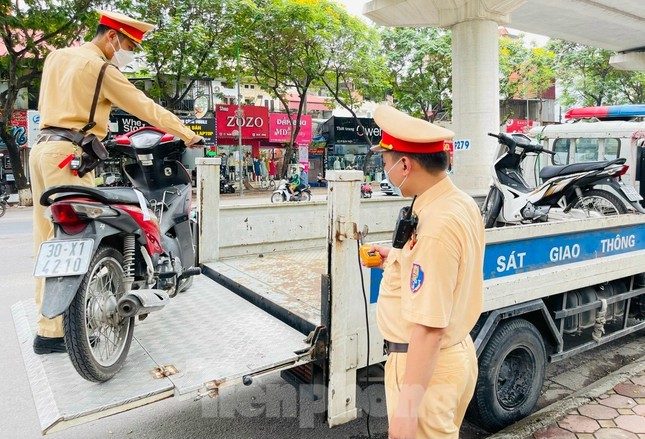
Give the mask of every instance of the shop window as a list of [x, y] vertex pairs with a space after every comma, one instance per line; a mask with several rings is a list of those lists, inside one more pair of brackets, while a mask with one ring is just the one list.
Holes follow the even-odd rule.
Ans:
[[620, 139], [611, 138], [609, 139], [605, 139], [604, 148], [604, 153], [603, 160], [613, 160], [619, 157], [619, 153]]
[[555, 156], [552, 157], [552, 163], [556, 165], [564, 165], [569, 164], [569, 154], [571, 147], [572, 139], [559, 138], [555, 140], [553, 147], [553, 151], [555, 152]]
[[580, 138], [576, 140], [575, 155], [575, 162], [578, 163], [579, 162], [596, 161], [598, 160], [599, 148], [600, 139], [594, 138]]

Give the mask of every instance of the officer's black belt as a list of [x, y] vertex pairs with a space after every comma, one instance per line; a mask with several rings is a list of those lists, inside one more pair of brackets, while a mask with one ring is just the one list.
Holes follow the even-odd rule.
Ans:
[[65, 137], [57, 135], [41, 135], [38, 139], [36, 143], [42, 143], [52, 141], [66, 141], [71, 142], [71, 140]]
[[384, 343], [384, 350], [386, 354], [393, 353], [407, 353], [408, 349], [408, 343], [398, 343], [392, 342], [385, 340]]

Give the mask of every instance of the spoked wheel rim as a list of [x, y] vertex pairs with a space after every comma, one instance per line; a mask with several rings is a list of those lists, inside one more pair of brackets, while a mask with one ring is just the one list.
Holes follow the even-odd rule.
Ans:
[[132, 319], [120, 316], [117, 311], [117, 302], [124, 295], [123, 274], [122, 267], [116, 259], [107, 256], [95, 265], [89, 279], [85, 297], [86, 342], [90, 348], [90, 352], [95, 361], [102, 366], [107, 367], [112, 366], [120, 357], [126, 347], [129, 330]]
[[613, 203], [606, 199], [606, 198], [594, 195], [589, 196], [585, 196], [582, 200], [577, 202], [574, 208], [583, 210], [588, 217], [605, 216], [611, 216], [621, 214]]
[[534, 365], [536, 360], [528, 349], [518, 348], [510, 352], [506, 357], [500, 366], [497, 377], [496, 392], [499, 404], [504, 408], [510, 411], [524, 404], [528, 397], [536, 375]]

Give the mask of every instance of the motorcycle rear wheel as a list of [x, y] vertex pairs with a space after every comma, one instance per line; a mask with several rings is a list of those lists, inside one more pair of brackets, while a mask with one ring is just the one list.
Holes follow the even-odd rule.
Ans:
[[271, 198], [271, 202], [274, 203], [278, 203], [285, 202], [286, 200], [282, 193], [278, 192], [276, 192], [272, 194]]
[[501, 210], [502, 206], [502, 197], [501, 193], [497, 187], [492, 186], [482, 206], [481, 211], [482, 218], [486, 229], [492, 228], [495, 226], [496, 222]]
[[77, 371], [84, 379], [94, 382], [105, 382], [112, 378], [123, 366], [132, 341], [134, 326], [134, 317], [128, 318], [122, 317], [118, 314], [116, 305], [118, 301], [126, 292], [124, 286], [123, 258], [121, 253], [113, 247], [101, 245], [96, 252], [73, 300], [63, 316], [64, 338], [71, 361]]
[[582, 199], [577, 201], [573, 208], [584, 210], [589, 217], [593, 216], [591, 212], [595, 212], [601, 216], [612, 216], [627, 213], [627, 209], [622, 201], [616, 196], [608, 191], [597, 189], [592, 189], [584, 192]]
[[0, 203], [0, 217], [1, 217], [5, 214], [6, 210], [6, 204], [4, 203]]
[[311, 199], [311, 195], [309, 192], [305, 191], [304, 191], [300, 194], [299, 199], [301, 201], [310, 201]]

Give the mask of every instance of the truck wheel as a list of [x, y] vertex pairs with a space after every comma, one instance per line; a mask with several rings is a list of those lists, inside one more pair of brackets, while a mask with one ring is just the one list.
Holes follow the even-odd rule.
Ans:
[[587, 216], [593, 216], [595, 211], [597, 216], [609, 216], [627, 213], [627, 209], [622, 201], [616, 196], [608, 191], [597, 189], [592, 189], [585, 192], [581, 200], [577, 201], [573, 208], [576, 209], [583, 209], [587, 214]]
[[497, 187], [492, 186], [482, 206], [481, 212], [483, 221], [486, 229], [494, 227], [501, 210], [502, 206], [502, 198], [501, 193]]
[[474, 395], [470, 405], [470, 413], [478, 424], [490, 432], [495, 432], [529, 415], [537, 402], [545, 378], [546, 354], [545, 347], [540, 333], [533, 324], [523, 319], [514, 319], [501, 322], [483, 351], [479, 359], [479, 375]]
[[123, 260], [121, 253], [113, 247], [100, 245], [94, 256], [73, 300], [63, 316], [64, 339], [71, 362], [79, 374], [88, 381], [103, 382], [113, 377], [121, 368], [127, 356], [133, 336], [134, 318], [121, 317], [118, 313], [116, 304], [125, 293], [123, 279], [124, 275], [122, 266]]

